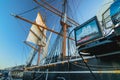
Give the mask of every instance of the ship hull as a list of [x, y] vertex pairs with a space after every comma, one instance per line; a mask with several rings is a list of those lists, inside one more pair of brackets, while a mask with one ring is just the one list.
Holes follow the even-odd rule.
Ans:
[[31, 76], [26, 76], [26, 74], [30, 73], [30, 71], [29, 71], [25, 74], [24, 73], [24, 77], [23, 80], [34, 80], [32, 79], [36, 78], [36, 80], [65, 80], [120, 80], [120, 58], [119, 60], [120, 54], [118, 53], [113, 55], [113, 54], [108, 56], [108, 55], [103, 57], [102, 55], [98, 56], [99, 57], [93, 56], [94, 57], [85, 58], [84, 62], [81, 58], [74, 59], [68, 60], [70, 61], [63, 61], [59, 63], [57, 62], [53, 64], [51, 62], [51, 65], [47, 65], [43, 67], [39, 68], [39, 69], [38, 73], [36, 70], [38, 70], [37, 68], [32, 71], [31, 70], [31, 74], [35, 76], [31, 78], [29, 77]]

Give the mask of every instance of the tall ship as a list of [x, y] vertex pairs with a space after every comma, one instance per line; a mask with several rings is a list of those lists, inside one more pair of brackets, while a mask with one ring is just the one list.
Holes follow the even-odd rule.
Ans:
[[[99, 12], [91, 18], [82, 24], [80, 24], [71, 18], [67, 12], [69, 11], [68, 4], [70, 0], [61, 0], [61, 10], [59, 10], [51, 4], [49, 4], [49, 0], [34, 0], [34, 2], [39, 6], [34, 8], [35, 9], [41, 7], [46, 10], [50, 12], [51, 12], [49, 16], [53, 15], [57, 16], [54, 18], [50, 18], [52, 26], [53, 27], [48, 27], [51, 26], [51, 25], [47, 25], [45, 21], [48, 21], [41, 14], [41, 12], [38, 12], [37, 16], [34, 22], [31, 21], [18, 15], [12, 14], [15, 17], [31, 24], [32, 25], [30, 29], [26, 40], [24, 43], [31, 48], [30, 54], [27, 60], [26, 65], [15, 68], [10, 71], [10, 74], [12, 78], [17, 78], [25, 80], [120, 80], [120, 0], [107, 0], [106, 5], [102, 6]], [[37, 55], [37, 60], [36, 64], [32, 65], [32, 61], [33, 61], [36, 55]], [[59, 24], [58, 22], [54, 23], [52, 21], [55, 21], [55, 18], [59, 18]], [[52, 37], [54, 33], [55, 37]]]

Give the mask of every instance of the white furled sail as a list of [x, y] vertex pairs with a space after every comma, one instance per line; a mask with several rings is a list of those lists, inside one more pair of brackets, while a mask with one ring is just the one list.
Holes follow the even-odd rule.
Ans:
[[[29, 42], [34, 43], [36, 45], [44, 47], [46, 44], [46, 29], [45, 31], [42, 27], [41, 29], [40, 27], [33, 24], [32, 25], [32, 26], [30, 30], [29, 34], [26, 41]], [[44, 27], [46, 27], [45, 22], [44, 22], [40, 13], [39, 12], [36, 18], [36, 21], [35, 22], [40, 25]]]
[[[39, 63], [42, 59], [46, 57], [45, 53], [46, 53], [48, 47], [46, 41], [46, 30], [40, 27], [40, 26], [45, 27], [47, 27], [43, 19], [42, 18], [42, 17], [40, 13], [38, 13], [35, 21], [36, 24], [41, 25], [39, 26], [32, 24], [32, 28], [31, 26], [27, 39], [25, 43], [27, 43], [27, 45], [33, 48], [33, 50], [31, 54], [30, 52], [30, 56], [27, 62], [27, 65], [31, 64], [33, 59], [35, 56], [38, 51], [38, 59], [37, 65], [39, 65]], [[36, 46], [31, 45], [30, 43], [36, 44], [34, 45]], [[36, 47], [37, 46], [40, 48], [36, 49]], [[35, 52], [36, 50], [37, 52]], [[40, 50], [40, 54], [39, 52]]]

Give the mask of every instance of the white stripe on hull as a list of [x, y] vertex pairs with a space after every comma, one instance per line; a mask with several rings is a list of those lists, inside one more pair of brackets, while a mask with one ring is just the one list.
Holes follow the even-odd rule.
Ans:
[[[82, 73], [80, 74], [87, 73], [91, 73], [90, 71], [49, 71], [47, 72], [43, 71], [39, 71], [35, 73]], [[92, 73], [96, 73], [98, 74], [103, 73], [118, 74], [120, 74], [120, 70], [111, 70], [109, 71], [92, 71]], [[31, 70], [31, 72], [32, 72], [32, 71]], [[33, 72], [34, 72], [34, 71], [33, 70]]]

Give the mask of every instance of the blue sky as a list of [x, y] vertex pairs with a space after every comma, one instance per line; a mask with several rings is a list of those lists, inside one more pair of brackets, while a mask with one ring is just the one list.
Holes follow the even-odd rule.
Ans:
[[[27, 47], [26, 46], [23, 42], [26, 38], [28, 33], [28, 31], [31, 25], [23, 21], [18, 20], [14, 18], [14, 17], [10, 15], [10, 13], [14, 13], [18, 14], [30, 9], [31, 9], [37, 5], [34, 1], [30, 0], [0, 0], [0, 12], [1, 10], [0, 17], [0, 69], [3, 68], [17, 65], [21, 64], [25, 64], [26, 59], [28, 55], [30, 49]], [[76, 13], [76, 15], [78, 19], [75, 19], [80, 23], [82, 23], [95, 15], [96, 11], [98, 11], [98, 9], [102, 4], [102, 2], [103, 0], [78, 0], [79, 2], [81, 1], [80, 6], [80, 8], [78, 5], [78, 11], [80, 11]], [[37, 13], [37, 11], [33, 11], [28, 14], [22, 15], [25, 17], [33, 21], [35, 20]]]
[[[27, 24], [23, 22], [22, 26], [21, 23], [20, 25], [21, 21], [16, 20], [13, 16], [9, 15], [12, 13], [17, 13], [15, 14], [23, 12], [25, 10], [33, 8], [35, 5], [35, 3], [31, 0], [32, 1], [28, 0], [0, 0], [0, 12], [1, 10], [0, 17], [0, 37], [1, 35], [0, 40], [0, 68], [7, 67], [20, 64], [23, 63], [25, 63], [25, 51], [29, 50], [23, 47], [25, 47], [25, 46], [23, 42], [26, 38], [26, 34], [27, 35], [23, 29], [25, 28], [29, 28], [30, 24]], [[34, 18], [36, 15], [32, 17], [30, 17], [28, 18], [34, 19]]]

